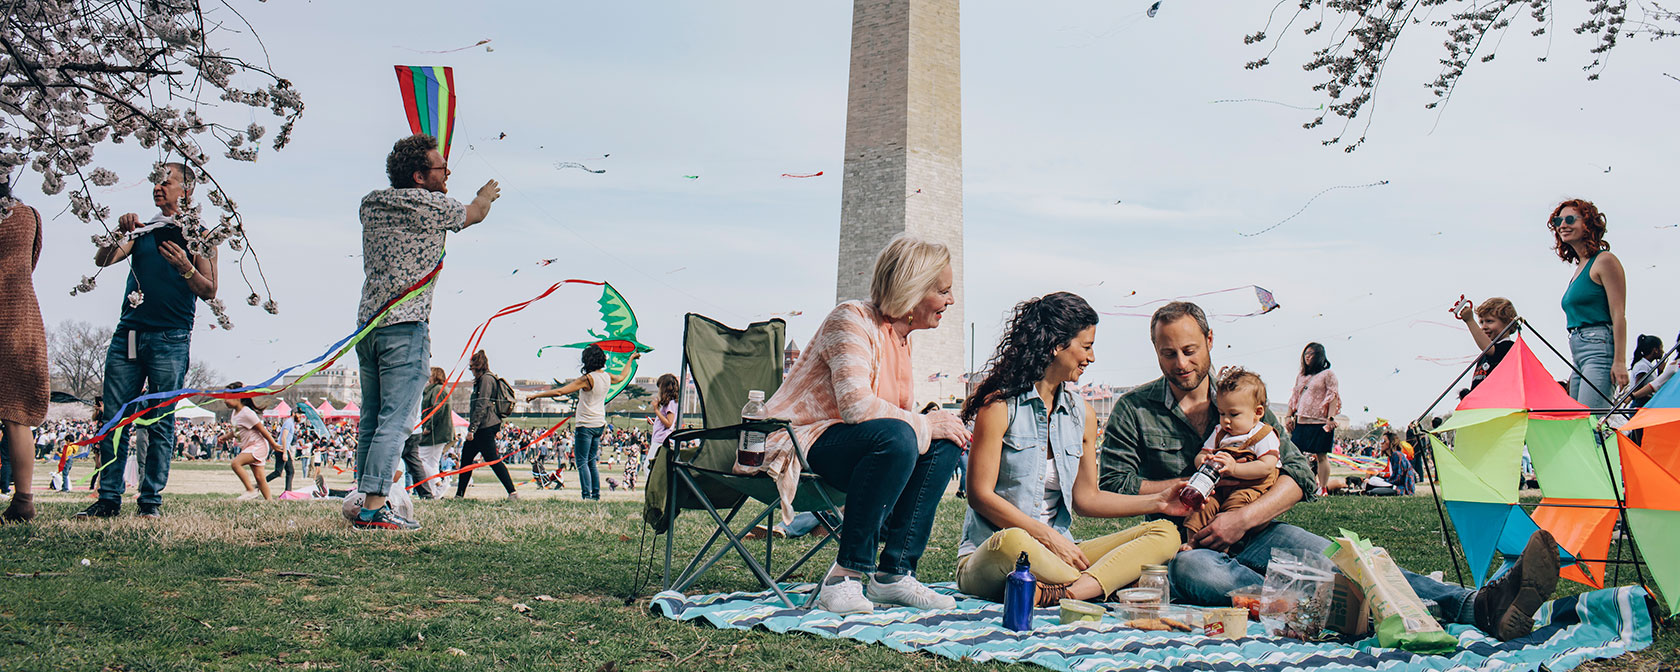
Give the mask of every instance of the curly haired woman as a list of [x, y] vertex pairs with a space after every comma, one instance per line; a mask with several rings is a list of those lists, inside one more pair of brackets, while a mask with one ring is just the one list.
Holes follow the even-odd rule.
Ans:
[[1553, 211], [1548, 221], [1554, 237], [1554, 251], [1561, 260], [1575, 265], [1575, 271], [1561, 299], [1575, 371], [1568, 382], [1570, 395], [1585, 406], [1595, 409], [1608, 409], [1615, 390], [1629, 383], [1625, 310], [1626, 276], [1620, 260], [1609, 251], [1610, 245], [1604, 238], [1607, 227], [1605, 216], [1589, 201], [1573, 199], [1561, 202]]
[[1006, 578], [1021, 553], [1026, 553], [1039, 583], [1038, 607], [1054, 606], [1061, 598], [1091, 599], [1106, 596], [1138, 579], [1144, 564], [1164, 564], [1176, 554], [1180, 533], [1170, 521], [1156, 520], [1084, 542], [1075, 542], [1068, 529], [1073, 515], [1114, 518], [1151, 514], [1182, 516], [1189, 512], [1178, 500], [1178, 487], [1150, 495], [1124, 495], [1101, 490], [1098, 485], [1100, 424], [1093, 409], [1072, 389], [1094, 358], [1097, 315], [1083, 298], [1061, 291], [1019, 304], [982, 380], [963, 408], [963, 418], [975, 421], [968, 476], [968, 503], [958, 561], [957, 583], [960, 591], [1001, 602]]

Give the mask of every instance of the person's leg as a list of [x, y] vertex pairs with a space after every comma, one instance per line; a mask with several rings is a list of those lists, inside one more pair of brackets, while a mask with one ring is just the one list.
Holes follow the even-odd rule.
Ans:
[[583, 499], [599, 499], [599, 476], [597, 468], [598, 450], [602, 428], [578, 428], [574, 434], [574, 459], [579, 476], [580, 494]]
[[[141, 334], [139, 343], [141, 362], [145, 368], [148, 391], [157, 392], [181, 389], [184, 385], [190, 359], [190, 328]], [[147, 427], [143, 459], [138, 460], [142, 471], [138, 488], [138, 503], [142, 508], [155, 507], [161, 503], [161, 494], [167, 484], [176, 438], [176, 416], [161, 408], [146, 416], [163, 418]], [[127, 459], [119, 459], [119, 463], [106, 471], [116, 471], [120, 476]]]
[[266, 459], [262, 460], [252, 459], [248, 466], [251, 472], [256, 485], [264, 500], [271, 500], [272, 496], [265, 474]]
[[1330, 463], [1327, 452], [1312, 455], [1318, 487], [1321, 492], [1326, 490], [1330, 473]]
[[1207, 549], [1195, 549], [1180, 552], [1169, 565], [1169, 574], [1174, 600], [1202, 606], [1228, 606], [1230, 591], [1261, 585], [1273, 549], [1288, 549], [1304, 554], [1321, 553], [1329, 544], [1328, 540], [1289, 524], [1273, 523], [1251, 537], [1243, 548], [1234, 556]]
[[914, 432], [906, 422], [894, 419], [883, 419], [854, 424], [839, 424], [828, 428], [808, 450], [807, 458], [812, 470], [847, 494], [847, 509], [842, 521], [836, 566], [860, 574], [875, 571], [879, 536], [883, 522], [910, 480], [917, 458]]
[[1614, 355], [1613, 333], [1609, 327], [1590, 327], [1571, 333], [1569, 341], [1572, 358], [1580, 374], [1571, 378], [1571, 396], [1580, 403], [1592, 409], [1609, 409], [1612, 402], [1604, 395], [1613, 395], [1615, 391], [1611, 377]]
[[31, 452], [33, 441], [29, 429], [21, 423], [10, 421], [4, 421], [5, 445], [0, 448], [7, 453], [12, 464], [12, 470], [9, 475], [13, 486], [12, 498], [4, 512], [0, 514], [0, 521], [9, 522], [23, 522], [34, 518], [36, 512], [33, 505], [33, 490], [32, 481], [34, 462]]
[[[379, 427], [379, 405], [382, 392], [379, 363], [379, 336], [388, 327], [381, 327], [375, 329], [355, 346], [358, 361], [362, 416], [357, 424], [357, 439], [355, 447], [355, 464], [360, 465], [366, 461], [376, 433]], [[377, 502], [383, 505], [382, 496]], [[370, 503], [364, 503], [364, 508], [369, 507]], [[336, 458], [331, 463], [336, 467]]]
[[440, 444], [424, 445], [419, 448], [420, 471], [416, 472], [417, 482], [425, 481], [416, 490], [422, 490], [428, 497], [435, 499], [444, 495], [442, 479], [431, 478], [439, 473], [439, 463], [446, 444]]
[[373, 432], [361, 431], [372, 443], [364, 449], [358, 446], [358, 491], [368, 495], [365, 509], [382, 506], [398, 468], [404, 443], [416, 418], [426, 376], [426, 364], [429, 358], [429, 341], [426, 323], [412, 322], [378, 328], [370, 337], [376, 341], [376, 364], [379, 395], [375, 406], [363, 408], [363, 423], [373, 414], [378, 426]]
[[[140, 395], [145, 379], [144, 370], [138, 360], [128, 360], [127, 332], [117, 331], [113, 336], [107, 351], [103, 384], [103, 411], [98, 420], [101, 427], [122, 412], [126, 403]], [[100, 501], [112, 506], [119, 506], [124, 487], [122, 469], [106, 469], [97, 476]], [[118, 444], [114, 430], [92, 447], [95, 452], [105, 460], [127, 460], [127, 440]], [[125, 438], [135, 428], [131, 425], [122, 429]]]
[[1078, 600], [1109, 595], [1137, 580], [1144, 565], [1168, 563], [1178, 551], [1180, 540], [1178, 528], [1169, 521], [1158, 520], [1144, 523], [1125, 530], [1084, 542], [1078, 545], [1092, 564], [1084, 571], [1100, 584], [1100, 593], [1092, 596], [1075, 596]]
[[230, 468], [232, 471], [241, 482], [244, 492], [249, 493], [254, 490], [254, 486], [243, 468], [255, 460], [251, 455], [242, 453], [234, 458], [230, 464]]
[[412, 485], [420, 481], [425, 473], [425, 468], [420, 456], [420, 435], [411, 433], [405, 441], [402, 453], [402, 462], [404, 467], [405, 485]]
[[[492, 470], [500, 481], [506, 491], [511, 494], [516, 491], [509, 471], [505, 464], [497, 462], [491, 465]], [[483, 452], [486, 460], [494, 462], [500, 455], [494, 439], [496, 434], [493, 432]]]
[[1067, 563], [1024, 530], [1017, 528], [1008, 528], [993, 534], [971, 554], [960, 560], [956, 578], [957, 587], [961, 592], [995, 602], [1002, 602], [1007, 577], [1014, 569], [1020, 554], [1026, 553], [1034, 576], [1038, 581], [1054, 585], [1075, 583], [1081, 576], [1081, 572]]
[[[479, 437], [464, 442], [462, 447], [460, 464], [462, 468], [475, 464], [479, 461], [479, 453], [483, 444]], [[470, 470], [458, 474], [456, 478], [456, 498], [464, 497], [466, 491], [470, 485], [474, 471]]]
[[913, 574], [925, 550], [940, 500], [949, 484], [961, 451], [960, 446], [948, 440], [934, 440], [927, 451], [918, 456], [909, 479], [885, 522], [886, 540], [880, 556], [879, 568], [881, 572], [892, 575]]

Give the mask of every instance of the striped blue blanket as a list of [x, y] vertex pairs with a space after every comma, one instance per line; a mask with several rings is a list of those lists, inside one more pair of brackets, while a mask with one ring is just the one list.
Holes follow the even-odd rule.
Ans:
[[[956, 610], [918, 611], [904, 608], [884, 609], [869, 615], [837, 616], [827, 612], [787, 609], [769, 592], [718, 594], [689, 597], [668, 590], [653, 597], [652, 609], [673, 620], [702, 620], [718, 628], [742, 629], [761, 628], [778, 633], [796, 632], [881, 644], [903, 652], [923, 652], [957, 660], [1033, 663], [1057, 671], [1167, 669], [1270, 671], [1300, 669], [1335, 670], [1347, 669], [1532, 671], [1543, 668], [1563, 672], [1591, 659], [1609, 658], [1651, 646], [1652, 624], [1642, 587], [1626, 587], [1600, 590], [1550, 602], [1537, 614], [1537, 627], [1530, 637], [1502, 643], [1467, 626], [1448, 625], [1462, 645], [1453, 656], [1427, 656], [1377, 647], [1375, 637], [1351, 644], [1306, 643], [1288, 639], [1260, 637], [1226, 640], [1194, 635], [1139, 631], [1124, 627], [1111, 617], [1102, 622], [1059, 626], [1055, 609], [1038, 609], [1032, 632], [1015, 632], [1001, 628], [1001, 606], [963, 596], [949, 583], [933, 585], [937, 590], [959, 598]], [[810, 593], [810, 584], [786, 586], [787, 590]]]

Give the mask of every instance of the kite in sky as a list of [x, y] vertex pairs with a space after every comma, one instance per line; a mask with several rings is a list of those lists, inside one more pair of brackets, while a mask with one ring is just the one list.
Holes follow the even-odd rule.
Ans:
[[[437, 54], [445, 54], [458, 52], [489, 44], [491, 39], [483, 39], [471, 45], [452, 49], [442, 50], [417, 50], [405, 47], [399, 47], [416, 53]], [[494, 50], [490, 47], [486, 47], [486, 52]]]
[[692, 180], [699, 179], [700, 175], [683, 175], [684, 178]]
[[1299, 106], [1268, 99], [1252, 98], [1245, 98], [1241, 99], [1225, 99], [1210, 101], [1210, 104], [1239, 103], [1245, 103], [1252, 102], [1270, 104], [1298, 110], [1311, 111], [1318, 111], [1324, 109], [1324, 105], [1320, 104], [1315, 107]]
[[550, 265], [559, 259], [557, 258], [550, 258], [541, 260], [537, 264], [538, 266], [545, 267]]
[[412, 66], [396, 65], [395, 70], [405, 109], [412, 133], [432, 135], [438, 140], [440, 152], [446, 160], [449, 154], [455, 115], [456, 99], [452, 68], [440, 66]]
[[[1125, 309], [1138, 309], [1180, 300], [1253, 290], [1259, 307], [1254, 311], [1246, 313], [1229, 313], [1209, 314], [1208, 317], [1234, 318], [1251, 317], [1267, 314], [1281, 307], [1271, 291], [1256, 285], [1241, 286], [1189, 295], [1157, 299], [1138, 304], [1118, 305], [1114, 307]], [[1119, 312], [1098, 311], [1105, 315], [1137, 317], [1151, 317], [1153, 313]]]
[[1151, 5], [1146, 12], [1147, 15], [1150, 19], [1155, 17], [1162, 3], [1159, 0]]
[[598, 345], [607, 354], [607, 361], [603, 370], [612, 376], [628, 368], [628, 372], [619, 383], [609, 388], [606, 402], [612, 401], [633, 379], [637, 366], [630, 354], [649, 352], [653, 349], [637, 341], [638, 322], [632, 309], [622, 295], [608, 283], [603, 285], [603, 290], [598, 303], [602, 320], [605, 328], [601, 334], [589, 329], [590, 340], [570, 344], [545, 346], [538, 350], [539, 358], [544, 350], [554, 347], [584, 349], [592, 345]]
[[1307, 209], [1318, 198], [1328, 192], [1343, 189], [1362, 189], [1390, 184], [1388, 180], [1382, 180], [1376, 182], [1359, 185], [1340, 185], [1324, 189], [1313, 196], [1295, 212], [1274, 224], [1256, 232], [1248, 233], [1237, 232], [1240, 236], [1249, 237], [1257, 236], [1268, 232], [1295, 218]]
[[786, 178], [810, 178], [822, 176], [825, 172], [819, 171], [815, 173], [805, 174], [782, 173], [779, 177]]
[[563, 170], [567, 168], [577, 168], [589, 173], [600, 174], [607, 172], [605, 169], [592, 169], [582, 163], [574, 162], [559, 162], [555, 164], [556, 170]]

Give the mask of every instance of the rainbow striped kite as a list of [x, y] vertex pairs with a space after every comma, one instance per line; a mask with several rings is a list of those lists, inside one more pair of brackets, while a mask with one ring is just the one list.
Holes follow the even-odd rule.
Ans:
[[443, 66], [410, 66], [396, 65], [395, 70], [411, 131], [415, 134], [428, 134], [437, 138], [440, 152], [447, 160], [451, 143], [456, 99], [452, 68]]

